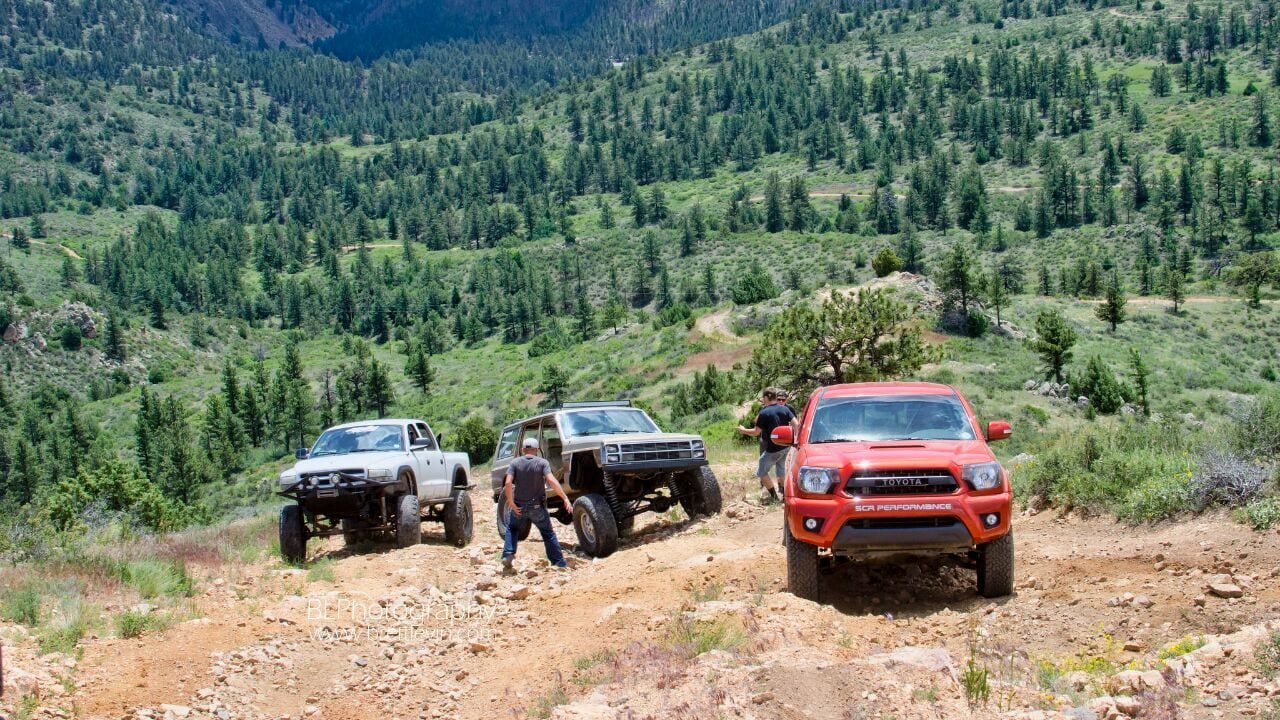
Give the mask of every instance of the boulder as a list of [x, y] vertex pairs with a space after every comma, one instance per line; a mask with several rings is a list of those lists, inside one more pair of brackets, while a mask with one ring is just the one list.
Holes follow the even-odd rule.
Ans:
[[14, 344], [20, 339], [21, 335], [20, 326], [16, 324], [11, 323], [6, 325], [3, 332], [3, 340], [5, 343]]

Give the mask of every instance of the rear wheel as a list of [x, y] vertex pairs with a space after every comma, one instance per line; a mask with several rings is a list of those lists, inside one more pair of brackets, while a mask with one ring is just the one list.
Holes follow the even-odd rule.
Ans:
[[469, 492], [464, 489], [456, 489], [453, 498], [444, 510], [444, 525], [446, 540], [457, 547], [464, 547], [472, 540], [474, 521], [472, 505]]
[[416, 495], [406, 494], [398, 497], [395, 532], [397, 546], [404, 549], [421, 543], [421, 522], [419, 500]]
[[[509, 508], [507, 508], [505, 499], [500, 498], [496, 503], [496, 519], [497, 531], [500, 538], [505, 541], [507, 530], [507, 519], [511, 512]], [[521, 542], [525, 541], [528, 537], [532, 527], [532, 523], [527, 518], [523, 518], [520, 523], [517, 534], [517, 540]]]
[[1014, 540], [1011, 532], [1002, 537], [979, 546], [978, 551], [977, 576], [977, 588], [980, 595], [987, 598], [1003, 597], [1012, 594], [1014, 583]]
[[702, 515], [711, 515], [718, 514], [722, 507], [722, 499], [721, 490], [715, 475], [708, 466], [701, 466], [697, 470], [686, 473], [682, 479], [684, 494], [679, 503], [691, 519]]
[[818, 548], [795, 538], [791, 533], [788, 526], [784, 525], [784, 543], [786, 548], [787, 566], [787, 587], [789, 592], [798, 597], [809, 600], [818, 601], [820, 593], [820, 587], [818, 571]]
[[297, 504], [284, 506], [281, 512], [279, 524], [279, 540], [281, 555], [286, 562], [299, 564], [305, 561], [306, 536], [302, 508]]
[[617, 549], [618, 539], [618, 527], [615, 517], [606, 500], [602, 495], [592, 493], [578, 498], [573, 505], [573, 517], [580, 548], [589, 555], [596, 557], [605, 557], [611, 554]]

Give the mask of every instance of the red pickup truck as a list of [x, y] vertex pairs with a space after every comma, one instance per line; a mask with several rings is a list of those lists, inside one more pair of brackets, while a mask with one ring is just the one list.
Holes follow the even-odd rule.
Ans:
[[988, 598], [1011, 594], [1014, 580], [1014, 546], [1010, 522], [1012, 495], [1007, 476], [986, 443], [1011, 436], [1009, 422], [993, 421], [982, 431], [971, 407], [956, 389], [938, 383], [852, 383], [820, 388], [809, 398], [797, 436], [789, 426], [778, 427], [770, 433], [774, 443], [796, 446], [786, 477], [784, 542], [787, 550], [788, 589], [797, 596], [817, 600], [820, 594], [819, 567], [820, 557], [942, 553], [967, 553], [976, 560], [978, 593]]

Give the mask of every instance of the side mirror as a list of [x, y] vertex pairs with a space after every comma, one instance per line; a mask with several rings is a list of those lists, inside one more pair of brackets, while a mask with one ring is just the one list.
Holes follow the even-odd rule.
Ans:
[[431, 448], [432, 444], [431, 439], [426, 437], [418, 437], [413, 440], [411, 444], [411, 449], [418, 449]]
[[1010, 423], [1006, 421], [991, 421], [987, 427], [987, 441], [994, 441], [1008, 439], [1012, 434], [1012, 429]]
[[309, 449], [304, 447], [297, 449], [295, 453], [296, 459], [301, 460], [306, 460], [309, 456]]
[[794, 434], [792, 428], [788, 425], [784, 426], [779, 426], [773, 429], [770, 434], [770, 440], [777, 445], [789, 446], [794, 444]]

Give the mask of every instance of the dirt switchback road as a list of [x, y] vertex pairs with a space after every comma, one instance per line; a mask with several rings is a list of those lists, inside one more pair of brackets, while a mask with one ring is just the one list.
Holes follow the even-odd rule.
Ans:
[[[1250, 668], [1252, 647], [1280, 607], [1280, 556], [1274, 534], [1258, 535], [1222, 516], [1136, 529], [1101, 519], [1066, 519], [1047, 513], [1019, 518], [1016, 527], [1019, 579], [1017, 596], [994, 602], [974, 596], [972, 570], [944, 561], [842, 566], [828, 571], [825, 605], [814, 604], [785, 594], [780, 509], [738, 500], [709, 521], [655, 516], [607, 560], [576, 559], [568, 574], [546, 568], [538, 541], [522, 546], [514, 578], [501, 576], [489, 500], [477, 494], [477, 541], [461, 551], [430, 535], [420, 547], [348, 553], [337, 539], [313, 551], [313, 562], [329, 557], [332, 580], [267, 562], [202, 579], [196, 619], [138, 639], [104, 638], [87, 642], [73, 697], [80, 718], [488, 718], [493, 717], [636, 718], [653, 717], [862, 718], [1065, 717], [1134, 717], [1231, 717], [1262, 712], [1280, 687]], [[987, 697], [965, 697], [984, 668]], [[570, 550], [577, 545], [570, 527], [562, 525], [559, 536]], [[716, 470], [746, 477], [744, 466]]]

